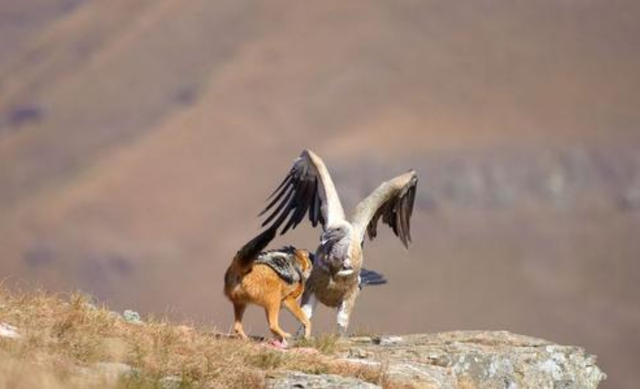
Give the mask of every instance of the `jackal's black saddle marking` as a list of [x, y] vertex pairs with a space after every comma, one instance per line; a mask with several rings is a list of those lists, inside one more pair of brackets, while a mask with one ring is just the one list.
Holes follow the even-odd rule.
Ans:
[[277, 275], [290, 285], [304, 281], [304, 272], [295, 255], [295, 248], [291, 246], [288, 246], [281, 249], [268, 251], [260, 253], [255, 262], [257, 264], [265, 264], [275, 271]]

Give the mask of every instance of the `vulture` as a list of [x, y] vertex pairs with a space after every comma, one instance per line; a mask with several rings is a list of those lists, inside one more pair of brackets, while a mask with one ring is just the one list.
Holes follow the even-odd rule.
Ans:
[[321, 225], [320, 243], [316, 251], [311, 275], [307, 281], [301, 302], [303, 312], [311, 319], [314, 308], [318, 301], [327, 306], [337, 308], [337, 331], [342, 336], [346, 336], [350, 316], [367, 271], [363, 269], [363, 246], [366, 234], [371, 240], [376, 237], [379, 222], [387, 224], [407, 249], [411, 241], [410, 224], [415, 198], [418, 179], [415, 171], [411, 170], [383, 183], [357, 205], [351, 218], [347, 219], [332, 179], [322, 159], [311, 150], [303, 150], [284, 179], [267, 200], [268, 204], [260, 215], [266, 217], [261, 226], [280, 230], [281, 235], [295, 228], [307, 217], [313, 227]]

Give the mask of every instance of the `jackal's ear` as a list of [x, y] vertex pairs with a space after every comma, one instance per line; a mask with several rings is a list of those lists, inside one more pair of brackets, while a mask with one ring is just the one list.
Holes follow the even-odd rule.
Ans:
[[307, 268], [311, 268], [313, 266], [312, 253], [307, 250], [306, 250], [300, 249], [302, 250], [297, 250], [297, 254], [302, 257], [303, 257], [301, 261], [302, 263], [303, 261], [303, 270], [307, 270]]

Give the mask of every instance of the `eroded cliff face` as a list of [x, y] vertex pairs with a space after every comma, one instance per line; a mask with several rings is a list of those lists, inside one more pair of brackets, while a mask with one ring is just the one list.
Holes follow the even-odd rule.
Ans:
[[[349, 340], [350, 346], [340, 359], [355, 364], [384, 367], [387, 371], [386, 386], [443, 389], [503, 388], [508, 389], [537, 388], [588, 389], [597, 387], [607, 376], [595, 364], [596, 358], [578, 347], [559, 345], [543, 340], [505, 332], [463, 331], [434, 334], [374, 337], [354, 337]], [[296, 372], [277, 374], [268, 379], [267, 387], [276, 388], [294, 387], [307, 388], [338, 387], [353, 387], [372, 388], [377, 386], [350, 378], [344, 381], [336, 376], [326, 375], [307, 375]]]

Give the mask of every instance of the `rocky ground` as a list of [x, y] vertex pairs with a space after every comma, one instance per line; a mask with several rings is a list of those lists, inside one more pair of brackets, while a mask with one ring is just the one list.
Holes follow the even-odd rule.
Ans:
[[95, 305], [87, 298], [75, 294], [68, 300], [40, 293], [33, 295], [13, 295], [3, 291], [0, 302], [0, 389], [37, 387], [47, 389], [70, 388], [98, 388], [157, 389], [239, 387], [296, 388], [438, 388], [446, 389], [501, 388], [530, 388], [595, 389], [606, 376], [595, 363], [596, 358], [578, 347], [557, 345], [547, 341], [506, 332], [468, 331], [399, 336], [353, 336], [347, 339], [325, 336], [293, 343], [286, 349], [276, 348], [267, 341], [240, 341], [206, 328], [198, 328], [156, 320], [146, 321], [133, 311], [126, 311], [122, 314]]
[[[508, 389], [525, 388], [596, 388], [606, 376], [595, 364], [595, 356], [587, 354], [579, 347], [559, 345], [543, 340], [506, 332], [474, 331], [437, 333], [404, 336], [360, 337], [350, 338], [348, 351], [343, 357], [353, 363], [386, 366], [389, 381], [395, 385], [421, 388], [464, 389], [481, 388], [504, 388]], [[311, 385], [307, 387], [321, 387]]]

